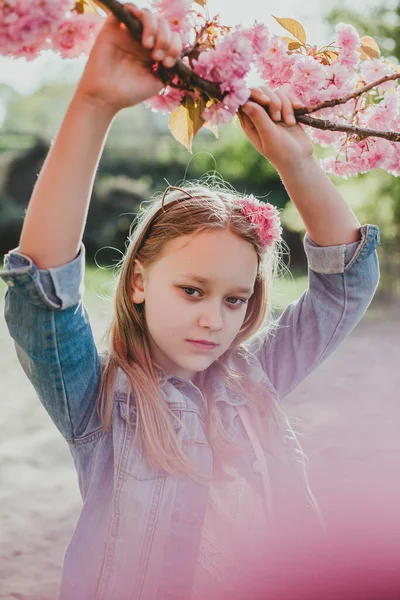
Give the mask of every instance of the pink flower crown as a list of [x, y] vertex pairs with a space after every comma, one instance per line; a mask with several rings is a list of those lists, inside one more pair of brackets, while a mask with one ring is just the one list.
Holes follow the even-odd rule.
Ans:
[[280, 240], [282, 235], [282, 230], [279, 212], [277, 208], [271, 204], [261, 202], [252, 195], [240, 199], [241, 211], [256, 228], [259, 240], [264, 251], [273, 245], [273, 243]]
[[[275, 242], [280, 240], [282, 235], [282, 230], [279, 212], [275, 206], [269, 203], [260, 202], [252, 194], [238, 200], [242, 212], [255, 227], [263, 251], [266, 251]], [[161, 206], [161, 211], [165, 210], [164, 204], [167, 193], [172, 189], [181, 191], [189, 197], [193, 198], [192, 194], [179, 187], [173, 186], [168, 186], [163, 194]]]

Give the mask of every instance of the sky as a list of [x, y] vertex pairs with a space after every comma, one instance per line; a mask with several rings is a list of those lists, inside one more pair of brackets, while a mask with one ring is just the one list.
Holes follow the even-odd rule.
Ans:
[[[227, 25], [242, 24], [246, 26], [251, 26], [255, 20], [265, 23], [271, 31], [279, 35], [285, 35], [285, 30], [279, 26], [272, 16], [294, 18], [300, 21], [306, 29], [308, 43], [321, 45], [334, 40], [329, 38], [331, 34], [331, 28], [325, 21], [324, 17], [332, 6], [346, 6], [345, 0], [306, 0], [302, 2], [298, 0], [235, 0], [208, 0], [208, 7], [210, 15], [221, 14], [220, 22]], [[41, 87], [43, 83], [59, 79], [72, 81], [77, 81], [82, 71], [86, 59], [70, 60], [66, 61], [56, 57], [53, 53], [47, 52], [42, 56], [29, 62], [24, 59], [8, 59], [0, 56], [0, 84], [4, 83], [10, 85], [22, 94], [29, 94]], [[351, 0], [352, 8], [363, 12], [383, 4], [390, 7], [395, 4], [394, 0]], [[141, 7], [148, 6], [148, 2], [137, 0], [136, 4]]]

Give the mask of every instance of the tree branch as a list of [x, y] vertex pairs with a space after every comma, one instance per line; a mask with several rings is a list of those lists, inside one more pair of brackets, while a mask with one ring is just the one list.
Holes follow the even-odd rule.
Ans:
[[400, 142], [400, 133], [383, 131], [359, 127], [354, 125], [342, 124], [336, 123], [332, 121], [310, 117], [306, 115], [300, 115], [296, 118], [298, 122], [308, 126], [323, 130], [328, 130], [332, 131], [345, 132], [355, 137], [355, 141], [360, 141], [367, 137], [377, 137], [386, 139], [393, 142]]
[[[353, 125], [341, 124], [326, 120], [310, 117], [309, 114], [322, 109], [346, 103], [353, 98], [359, 97], [364, 93], [386, 81], [400, 79], [400, 73], [385, 76], [375, 82], [366, 85], [352, 93], [342, 97], [299, 109], [295, 109], [294, 114], [298, 122], [318, 129], [343, 132], [353, 135], [357, 141], [369, 137], [379, 137], [395, 142], [400, 142], [400, 133], [376, 130]], [[177, 87], [190, 90], [197, 89], [203, 92], [210, 98], [214, 98], [220, 101], [228, 94], [221, 92], [218, 84], [205, 80], [195, 73], [179, 59], [173, 68], [167, 70], [160, 62], [158, 65], [157, 74], [165, 85], [170, 85], [177, 74], [181, 81]], [[128, 30], [134, 39], [141, 43], [143, 28], [141, 22], [126, 8], [117, 0], [94, 0], [98, 5], [102, 5], [112, 12], [119, 21], [125, 24]], [[264, 107], [268, 113], [268, 107]]]
[[350, 100], [359, 97], [364, 93], [375, 87], [376, 87], [387, 81], [400, 79], [400, 73], [389, 75], [387, 75], [376, 81], [366, 85], [360, 88], [354, 92], [340, 98], [336, 98], [331, 100], [322, 102], [315, 105], [296, 110], [296, 114], [309, 114], [325, 108], [333, 107], [337, 105], [346, 103]]

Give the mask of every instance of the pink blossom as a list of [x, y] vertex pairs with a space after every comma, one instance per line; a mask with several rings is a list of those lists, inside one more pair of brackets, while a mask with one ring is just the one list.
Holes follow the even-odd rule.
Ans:
[[325, 172], [334, 174], [345, 179], [347, 179], [351, 176], [357, 175], [360, 171], [359, 170], [359, 165], [355, 162], [349, 162], [337, 160], [333, 157], [328, 157], [320, 161], [320, 165]]
[[[364, 79], [365, 84], [368, 84], [378, 80], [383, 77], [387, 75], [392, 75], [393, 71], [391, 67], [385, 64], [382, 60], [378, 59], [369, 59], [362, 62], [360, 69]], [[386, 90], [395, 89], [396, 87], [396, 81], [391, 80], [379, 85], [378, 89]]]
[[357, 77], [355, 71], [347, 68], [346, 66], [336, 61], [330, 65], [326, 67], [327, 78], [332, 80], [331, 85], [336, 87], [339, 93], [345, 94], [350, 92], [354, 90], [357, 81]]
[[296, 62], [292, 68], [293, 74], [291, 79], [291, 83], [294, 87], [297, 93], [312, 90], [317, 90], [324, 87], [326, 84], [326, 75], [324, 66], [321, 63], [310, 56], [306, 56], [296, 61]]
[[252, 43], [248, 38], [246, 32], [242, 36], [242, 28], [238, 27], [232, 32], [224, 37], [221, 41], [217, 43], [215, 49], [209, 49], [200, 54], [199, 58], [194, 64], [194, 71], [200, 76], [216, 83], [229, 83], [230, 79], [244, 78], [250, 69], [253, 54]]
[[337, 44], [339, 47], [339, 54], [337, 64], [344, 66], [353, 72], [358, 65], [360, 60], [360, 55], [357, 50], [360, 45], [360, 39], [358, 34], [354, 27], [350, 25], [342, 23], [339, 23], [335, 28], [338, 35]]
[[241, 210], [243, 213], [255, 227], [258, 235], [258, 237], [264, 250], [268, 249], [275, 242], [281, 240], [282, 230], [279, 212], [277, 208], [271, 204], [261, 202], [251, 195], [246, 198], [241, 198], [239, 201], [241, 206]]
[[355, 52], [348, 54], [339, 56], [337, 62], [350, 70], [356, 70], [360, 62], [360, 56], [359, 52], [355, 51]]
[[24, 56], [30, 60], [36, 57], [45, 46], [49, 37], [57, 27], [59, 22], [64, 18], [67, 12], [73, 8], [75, 4], [74, 0], [3, 0], [0, 4], [0, 54], [16, 57]]
[[[262, 68], [259, 67], [260, 74], [265, 81], [274, 88], [278, 88], [291, 82], [293, 74], [293, 66], [295, 65], [296, 61], [294, 56], [285, 55], [285, 57], [276, 62], [265, 62]], [[296, 93], [293, 85], [293, 91]]]
[[74, 12], [64, 19], [58, 26], [51, 39], [51, 48], [61, 54], [62, 58], [76, 58], [83, 54], [88, 55], [94, 43], [96, 37], [104, 22], [104, 18], [99, 15], [87, 13], [81, 14]]
[[254, 63], [260, 75], [264, 80], [272, 85], [281, 85], [288, 82], [292, 74], [291, 67], [295, 61], [295, 57], [287, 55], [287, 44], [278, 36], [272, 34], [269, 43], [263, 53], [258, 56], [257, 55]]
[[[364, 144], [361, 156], [365, 165], [365, 172], [373, 169], [384, 168], [387, 162], [390, 161], [393, 150], [391, 143], [387, 140], [380, 138], [369, 138], [367, 142]], [[349, 149], [350, 157], [356, 150], [354, 146]]]
[[214, 104], [209, 107], [205, 108], [202, 114], [205, 121], [210, 124], [213, 125], [227, 124], [231, 122], [235, 113], [234, 113], [223, 105], [222, 102], [218, 104]]
[[243, 30], [243, 36], [250, 40], [253, 49], [253, 53], [257, 56], [261, 55], [267, 50], [269, 42], [270, 36], [269, 30], [264, 24], [260, 23], [255, 23], [254, 27]]
[[239, 107], [243, 105], [249, 98], [251, 94], [251, 91], [239, 81], [237, 87], [232, 86], [230, 93], [225, 96], [223, 100], [223, 104], [235, 114]]
[[251, 93], [249, 89], [243, 85], [240, 80], [236, 89], [232, 85], [232, 91], [224, 97], [222, 101], [216, 105], [212, 105], [204, 110], [202, 115], [205, 120], [211, 124], [216, 125], [230, 123], [235, 115], [240, 106], [242, 106], [249, 98]]
[[335, 30], [338, 33], [337, 44], [341, 49], [341, 53], [347, 55], [353, 53], [360, 45], [360, 40], [359, 35], [355, 28], [351, 24], [340, 23], [336, 25]]
[[327, 147], [333, 145], [340, 148], [347, 137], [344, 133], [340, 132], [325, 130], [321, 130], [313, 128], [310, 128], [308, 132], [312, 140], [317, 143], [323, 147]]
[[360, 124], [366, 127], [383, 130], [391, 130], [398, 131], [396, 122], [399, 110], [396, 95], [390, 92], [386, 92], [382, 101], [378, 104], [374, 104], [369, 106], [365, 109], [360, 117]]
[[153, 6], [160, 14], [168, 20], [174, 31], [179, 31], [183, 21], [186, 19], [192, 8], [192, 0], [153, 0]]
[[167, 86], [158, 94], [153, 96], [144, 103], [151, 108], [155, 112], [170, 113], [180, 106], [182, 98], [185, 96], [186, 92], [173, 87]]
[[400, 147], [399, 143], [391, 142], [392, 149], [392, 153], [390, 158], [387, 162], [386, 166], [386, 170], [391, 174], [395, 176], [400, 176]]

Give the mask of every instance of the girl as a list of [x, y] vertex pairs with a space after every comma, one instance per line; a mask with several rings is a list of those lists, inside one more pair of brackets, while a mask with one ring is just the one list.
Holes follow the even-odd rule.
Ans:
[[[235, 597], [242, 577], [249, 586], [245, 595], [251, 597], [259, 580], [273, 597], [272, 575], [280, 582], [285, 573], [284, 561], [293, 569], [303, 554], [303, 540], [310, 537], [319, 514], [305, 475], [303, 454], [278, 402], [331, 353], [357, 324], [370, 302], [378, 283], [377, 227], [361, 224], [313, 159], [310, 139], [294, 120], [293, 108], [300, 105], [288, 92], [257, 88], [239, 114], [243, 129], [257, 149], [276, 167], [306, 226], [305, 246], [309, 267], [309, 288], [298, 300], [287, 307], [273, 331], [268, 323], [271, 278], [275, 269], [280, 230], [278, 213], [273, 207], [225, 189], [201, 182], [170, 189], [141, 213], [123, 261], [117, 286], [107, 351], [98, 354], [82, 298], [86, 250], [81, 241], [96, 167], [112, 120], [121, 108], [138, 104], [163, 88], [150, 69], [153, 60], [161, 60], [167, 68], [174, 64], [182, 51], [182, 41], [161, 16], [129, 7], [144, 23], [141, 47], [112, 16], [107, 17], [31, 197], [18, 247], [7, 254], [1, 276], [8, 285], [4, 314], [20, 362], [50, 416], [71, 447], [85, 504], [66, 554], [60, 592], [61, 600], [146, 600]], [[259, 106], [268, 103], [271, 117]]]

